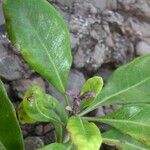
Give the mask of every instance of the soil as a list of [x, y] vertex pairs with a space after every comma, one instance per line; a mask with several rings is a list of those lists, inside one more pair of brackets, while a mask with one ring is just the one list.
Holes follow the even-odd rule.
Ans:
[[[65, 19], [70, 30], [73, 59], [73, 64], [69, 78], [69, 88], [77, 93], [86, 79], [95, 75], [99, 75], [103, 77], [104, 81], [106, 82], [114, 70], [120, 66], [129, 62], [137, 56], [150, 53], [150, 0], [48, 0], [61, 14]], [[28, 87], [35, 83], [38, 84], [47, 92], [58, 98], [63, 98], [54, 89], [51, 85], [50, 85], [27, 65], [20, 56], [15, 48], [11, 44], [7, 37], [5, 30], [5, 23], [0, 0], [0, 77], [5, 84], [8, 94], [12, 101], [16, 109]], [[42, 123], [38, 123], [31, 125], [21, 125], [22, 131], [23, 132], [26, 150], [33, 150], [46, 144], [54, 142], [55, 137], [53, 127], [49, 124]], [[114, 105], [116, 106], [102, 107], [92, 113], [95, 115], [102, 116], [111, 112], [120, 106]], [[114, 150], [115, 148], [103, 145], [101, 149], [104, 150]], [[102, 132], [108, 129], [109, 127], [105, 125], [101, 125]]]

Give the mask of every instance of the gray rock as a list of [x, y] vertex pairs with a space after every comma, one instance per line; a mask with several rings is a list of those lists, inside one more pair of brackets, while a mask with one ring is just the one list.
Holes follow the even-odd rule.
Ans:
[[44, 125], [43, 130], [43, 134], [45, 134], [49, 132], [53, 129], [52, 125], [48, 124], [46, 125]]
[[[91, 12], [89, 15], [89, 4], [94, 4], [94, 1], [89, 1], [89, 3], [86, 1], [78, 3], [75, 3], [74, 7], [74, 11], [70, 21], [70, 26], [72, 34], [72, 37], [77, 37], [76, 41], [72, 38], [75, 42], [72, 45], [74, 56], [73, 62], [76, 69], [77, 68], [84, 68], [89, 71], [95, 71], [100, 68], [103, 64], [110, 63], [114, 63], [115, 66], [118, 66], [128, 62], [129, 61], [133, 58], [134, 53], [134, 49], [133, 45], [131, 41], [126, 35], [128, 35], [127, 31], [126, 31], [131, 25], [125, 23], [126, 17], [116, 11], [114, 11], [107, 9], [106, 10], [102, 12], [102, 18], [97, 11], [97, 15], [93, 15]], [[96, 2], [101, 3], [101, 0]], [[104, 2], [103, 0], [103, 3], [107, 3], [106, 1]], [[129, 35], [132, 36], [132, 34]], [[125, 35], [122, 34], [124, 33]]]
[[83, 68], [85, 66], [86, 62], [86, 56], [83, 50], [79, 47], [76, 53], [75, 53], [73, 62], [76, 68]]
[[142, 16], [144, 18], [148, 18], [149, 20], [150, 16], [150, 1], [148, 0], [118, 0], [118, 2], [121, 8], [126, 9], [124, 10], [132, 13], [134, 13], [134, 15], [138, 16]]
[[110, 64], [106, 65], [102, 65], [104, 66], [102, 67], [97, 71], [96, 75], [101, 76], [105, 82], [108, 81], [109, 78], [112, 74], [114, 70], [115, 69], [111, 68]]
[[106, 115], [112, 113], [113, 111], [113, 110], [112, 106], [104, 106], [104, 112]]
[[76, 93], [79, 93], [81, 88], [85, 82], [85, 78], [83, 74], [83, 73], [80, 72], [76, 70], [72, 70], [70, 73], [69, 77], [68, 88], [70, 90]]
[[[104, 46], [101, 42], [100, 44], [95, 45], [94, 51], [92, 52], [91, 57], [90, 64], [91, 62], [91, 68], [95, 70], [99, 68], [105, 61], [107, 51], [108, 51], [110, 50], [106, 48], [105, 45]], [[90, 70], [90, 67], [89, 68]]]
[[[24, 137], [26, 137], [30, 136], [35, 135], [35, 127], [38, 125], [34, 124], [31, 125], [27, 124], [23, 124], [22, 126], [21, 124], [21, 129]], [[20, 103], [19, 102], [19, 104], [20, 104]]]
[[127, 27], [130, 27], [132, 31], [131, 34], [133, 34], [141, 39], [144, 39], [150, 37], [150, 24], [146, 22], [138, 20], [139, 19], [132, 18], [128, 18], [127, 25]]
[[105, 116], [104, 109], [103, 111], [103, 107], [99, 107], [96, 112], [96, 116], [99, 117]]
[[5, 56], [7, 57], [0, 58], [0, 76], [5, 79], [10, 81], [11, 80], [15, 80], [19, 78], [22, 78], [23, 75], [22, 74], [20, 65], [18, 64], [19, 60], [19, 59], [16, 58], [18, 57], [9, 56]]
[[77, 48], [79, 44], [79, 40], [78, 37], [77, 37], [73, 34], [71, 34], [71, 48], [73, 49]]
[[139, 55], [150, 54], [150, 45], [143, 41], [140, 41], [136, 46], [136, 54]]
[[117, 9], [117, 1], [115, 0], [91, 0], [91, 1], [96, 8], [100, 9], [100, 11], [102, 11], [108, 8], [111, 9]]
[[132, 43], [128, 38], [117, 33], [114, 33], [112, 37], [113, 37], [114, 45], [114, 47], [112, 53], [112, 60], [110, 61], [115, 62], [115, 66], [117, 66], [117, 67], [123, 64], [125, 64], [133, 59], [134, 55], [134, 47]]
[[[94, 33], [95, 35], [95, 40], [96, 40], [98, 36], [98, 42], [95, 42], [90, 39], [88, 39], [86, 38], [79, 42], [81, 42], [81, 43], [74, 56], [74, 61], [73, 61], [76, 68], [85, 68], [89, 71], [97, 70], [97, 69], [101, 67], [102, 64], [113, 62], [114, 63], [115, 61], [115, 66], [118, 66], [126, 63], [132, 59], [134, 54], [134, 48], [132, 43], [127, 37], [121, 36], [121, 35], [117, 33], [109, 34], [103, 28], [99, 25], [97, 30], [95, 25], [95, 31], [97, 32], [92, 33], [92, 37]], [[90, 45], [94, 45], [92, 46], [90, 48]]]
[[36, 149], [41, 147], [44, 146], [44, 143], [41, 138], [37, 137], [27, 137], [27, 139], [26, 137], [24, 141], [25, 145], [25, 149], [28, 150], [36, 150]]
[[17, 94], [19, 98], [23, 98], [24, 95], [28, 88], [32, 86], [32, 85], [36, 85], [40, 86], [43, 90], [44, 92], [45, 90], [45, 83], [42, 78], [38, 77], [33, 77], [35, 78], [28, 79], [24, 79], [13, 81], [12, 82], [12, 87], [13, 89]]
[[70, 7], [73, 2], [73, 0], [55, 0], [62, 5]]
[[55, 142], [56, 136], [56, 135], [54, 131], [51, 131], [49, 134], [49, 132], [42, 137], [44, 138], [42, 138], [45, 144], [47, 145], [51, 143], [55, 143], [56, 141]]
[[92, 30], [91, 28], [91, 32], [87, 33], [89, 34], [89, 38], [88, 36], [83, 34], [82, 38], [80, 40], [80, 44], [77, 50], [74, 55], [74, 61], [73, 61], [76, 68], [83, 68], [83, 67], [90, 71], [95, 70], [97, 70], [102, 64], [107, 62], [110, 59], [108, 59], [110, 51], [108, 45], [106, 45], [106, 39], [108, 34], [107, 33], [102, 27], [99, 23], [96, 23], [91, 26], [96, 30]]
[[124, 17], [120, 14], [117, 12], [115, 12], [110, 10], [106, 10], [102, 13], [103, 19], [103, 21], [105, 21], [112, 24], [117, 24], [119, 26], [123, 24], [124, 22]]
[[7, 42], [3, 40], [2, 39], [0, 36], [0, 77], [4, 78], [5, 79], [10, 81], [18, 79], [21, 79], [23, 76], [24, 72], [23, 65], [21, 61], [17, 55], [11, 50], [7, 49], [9, 48], [4, 47], [4, 44], [7, 45]]
[[37, 125], [35, 128], [35, 133], [36, 135], [40, 135], [40, 137], [43, 133], [43, 125]]
[[132, 17], [128, 18], [128, 19], [124, 27], [124, 30], [128, 32], [126, 33], [131, 35], [129, 36], [136, 37], [136, 39], [141, 39], [141, 40], [146, 42], [146, 43], [150, 44], [150, 24], [147, 22], [139, 20], [136, 18], [130, 18]]

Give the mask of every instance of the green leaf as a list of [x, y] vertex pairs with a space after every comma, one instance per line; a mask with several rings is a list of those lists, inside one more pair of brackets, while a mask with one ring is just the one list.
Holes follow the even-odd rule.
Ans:
[[17, 120], [15, 110], [7, 95], [3, 84], [0, 79], [0, 140], [4, 147], [8, 150], [16, 150], [16, 146], [17, 148], [17, 150], [22, 150], [24, 149], [22, 133], [21, 132], [21, 128], [20, 130], [19, 124]]
[[67, 150], [66, 146], [60, 143], [52, 143], [52, 144], [44, 146], [44, 147], [37, 149], [40, 150]]
[[0, 140], [0, 150], [6, 150], [6, 149]]
[[[23, 110], [26, 114], [28, 116], [34, 120], [44, 122], [55, 121], [60, 122], [60, 121], [64, 123], [64, 124], [67, 123], [67, 115], [64, 109], [55, 98], [50, 95], [44, 93], [40, 87], [36, 85], [35, 85], [28, 89], [28, 90], [25, 95], [23, 99], [23, 102], [19, 105], [21, 106], [19, 110], [20, 111], [21, 111]], [[20, 116], [20, 120], [24, 121], [21, 118], [25, 116]], [[25, 123], [29, 123], [31, 122], [27, 122]], [[22, 107], [22, 110], [21, 109]]]
[[12, 42], [20, 52], [23, 57], [32, 68], [48, 80], [57, 89], [61, 92], [64, 93], [67, 87], [67, 81], [68, 75], [72, 61], [70, 46], [69, 32], [63, 19], [55, 9], [45, 0], [4, 0], [3, 8], [6, 20], [6, 27], [9, 37]]
[[92, 98], [87, 99], [81, 103], [81, 108], [84, 108], [89, 106], [91, 102], [95, 101], [94, 100], [100, 92], [103, 86], [103, 79], [101, 77], [97, 76], [93, 77], [87, 80], [83, 86], [81, 90], [81, 91], [80, 95], [82, 96], [88, 93], [93, 93], [94, 95], [94, 97]]
[[137, 58], [133, 61], [132, 62], [121, 67], [115, 71], [109, 80], [108, 83], [97, 97], [93, 103], [85, 110], [80, 114], [83, 115], [103, 105], [108, 105], [116, 103], [122, 104], [133, 103], [141, 103], [150, 102], [150, 91], [149, 93], [150, 85], [150, 68], [149, 70], [150, 62], [150, 55], [145, 55], [138, 58]]
[[94, 123], [90, 123], [85, 120], [84, 120], [79, 117], [71, 117], [68, 122], [67, 127], [68, 130], [71, 135], [71, 139], [74, 144], [76, 145], [78, 150], [88, 150], [86, 149], [93, 150], [99, 150], [100, 146], [102, 141], [101, 134], [98, 128]]
[[23, 101], [20, 105], [19, 110], [19, 118], [22, 123], [26, 123], [41, 122], [51, 122], [54, 126], [56, 130], [57, 136], [58, 134], [57, 138], [59, 138], [59, 141], [62, 141], [62, 139], [64, 132], [64, 128], [68, 118], [66, 113], [64, 109], [55, 98], [49, 95], [44, 93], [40, 87], [36, 86], [32, 86], [26, 93], [24, 97]]
[[115, 146], [120, 150], [149, 150], [150, 148], [147, 147], [135, 140], [131, 138], [131, 137], [121, 133], [121, 132], [118, 131], [114, 129], [111, 130], [106, 132], [102, 134], [103, 139], [103, 143], [113, 146]]
[[99, 118], [97, 121], [99, 120], [100, 122], [108, 124], [113, 127], [117, 129], [123, 133], [132, 137], [145, 145], [149, 146], [149, 150], [150, 148], [150, 105], [148, 104], [136, 104], [132, 105], [129, 105], [125, 106], [110, 114], [102, 118]]

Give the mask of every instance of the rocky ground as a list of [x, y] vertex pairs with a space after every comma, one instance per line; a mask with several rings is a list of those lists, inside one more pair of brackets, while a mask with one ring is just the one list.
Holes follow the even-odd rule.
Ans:
[[[116, 68], [132, 60], [134, 57], [145, 54], [150, 53], [150, 0], [49, 0], [50, 3], [62, 14], [69, 26], [71, 35], [71, 42], [73, 58], [73, 64], [69, 79], [69, 88], [77, 92], [87, 78], [96, 75], [101, 75], [106, 82], [108, 78]], [[16, 52], [15, 48], [13, 48], [9, 41], [5, 32], [5, 23], [2, 11], [1, 0], [0, 1], [0, 72], [0, 77], [4, 82], [9, 95], [16, 108], [21, 100], [24, 93], [29, 86], [33, 84], [38, 84], [46, 91], [59, 98], [60, 96], [48, 83], [32, 70], [28, 66]], [[54, 137], [53, 128], [48, 124], [35, 124], [33, 125], [26, 125], [22, 126], [22, 129], [25, 140], [26, 150], [33, 150], [36, 148], [54, 141]], [[96, 115], [103, 116], [119, 106], [108, 106], [110, 107], [99, 108], [96, 113]], [[105, 146], [101, 149], [112, 149]], [[107, 127], [103, 125], [103, 130], [107, 130]]]

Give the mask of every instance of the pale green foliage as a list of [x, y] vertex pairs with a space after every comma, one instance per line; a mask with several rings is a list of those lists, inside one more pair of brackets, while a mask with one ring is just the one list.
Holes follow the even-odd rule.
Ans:
[[64, 128], [66, 123], [67, 123], [67, 115], [64, 109], [63, 108], [55, 98], [50, 95], [44, 93], [41, 88], [37, 86], [34, 86], [30, 88], [26, 93], [21, 104], [20, 103], [19, 114], [19, 118], [22, 123], [26, 123], [43, 122], [51, 122], [54, 126], [56, 130], [57, 136], [58, 141], [62, 141], [63, 136], [64, 132]]
[[76, 145], [78, 150], [88, 150], [86, 149], [95, 150], [99, 150], [102, 140], [100, 132], [98, 128], [94, 123], [90, 123], [87, 121], [79, 117], [71, 117], [68, 122], [67, 127], [68, 130], [71, 136], [71, 138], [72, 142]]
[[81, 103], [81, 108], [84, 108], [89, 106], [95, 99], [101, 91], [103, 86], [103, 80], [102, 78], [98, 76], [95, 76], [87, 80], [81, 89], [80, 95], [82, 96], [87, 93], [90, 93], [94, 95], [94, 97], [92, 98], [87, 99]]

